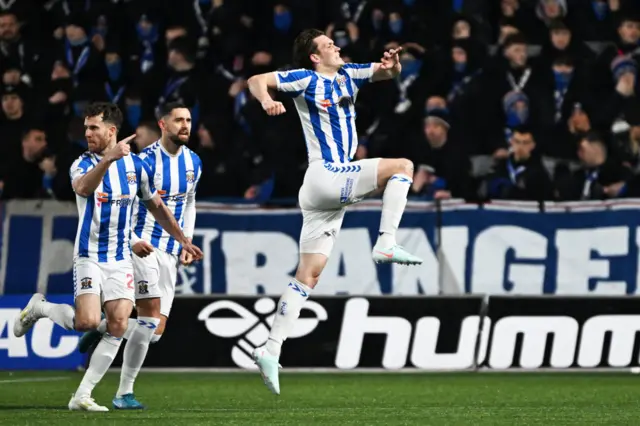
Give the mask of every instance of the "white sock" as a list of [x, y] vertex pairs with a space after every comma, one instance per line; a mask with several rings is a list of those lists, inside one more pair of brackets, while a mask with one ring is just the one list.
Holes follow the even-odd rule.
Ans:
[[158, 318], [139, 316], [134, 327], [130, 325], [128, 328], [133, 330], [125, 346], [123, 357], [123, 361], [119, 388], [115, 397], [120, 397], [123, 395], [133, 393], [133, 388], [135, 380], [141, 368], [147, 353], [151, 339], [160, 321]]
[[162, 335], [163, 334], [154, 334], [151, 339], [151, 343], [153, 344], [158, 342], [160, 339]]
[[388, 180], [383, 196], [383, 205], [382, 209], [378, 240], [376, 244], [380, 244], [383, 248], [390, 248], [396, 244], [396, 232], [399, 226], [407, 201], [407, 195], [412, 182], [412, 178], [404, 174], [395, 174]]
[[41, 306], [41, 316], [48, 318], [55, 323], [67, 330], [74, 330], [74, 325], [75, 311], [69, 304], [56, 304], [48, 302], [43, 302]]
[[107, 331], [107, 323], [106, 319], [102, 319], [102, 320], [96, 330], [102, 334], [105, 334]]
[[108, 370], [117, 354], [120, 346], [122, 342], [122, 338], [113, 337], [109, 333], [105, 333], [92, 355], [89, 366], [81, 382], [75, 395], [77, 397], [90, 396], [93, 390]]
[[280, 356], [282, 344], [291, 332], [295, 323], [299, 316], [301, 309], [311, 292], [311, 289], [304, 284], [294, 278], [288, 285], [278, 302], [277, 310], [266, 346], [267, 350], [273, 355]]
[[133, 318], [129, 318], [128, 321], [128, 325], [123, 336], [124, 340], [125, 339], [129, 341], [137, 325], [137, 320]]

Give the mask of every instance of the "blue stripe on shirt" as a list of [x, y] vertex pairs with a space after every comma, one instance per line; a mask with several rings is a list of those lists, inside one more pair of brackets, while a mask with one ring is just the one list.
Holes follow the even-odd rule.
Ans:
[[[351, 105], [347, 104], [342, 106], [343, 112], [345, 113], [347, 126], [348, 136], [348, 145], [347, 160], [349, 163], [352, 159], [352, 148], [353, 136], [354, 132], [353, 125], [354, 117], [352, 117], [351, 109]], [[347, 89], [348, 94], [351, 99], [351, 102], [353, 102], [353, 93], [352, 88], [348, 81], [350, 78], [345, 71], [345, 76], [347, 80], [345, 85]], [[341, 89], [339, 84], [336, 82], [335, 84], [337, 93], [339, 97], [343, 97], [343, 93]]]
[[[115, 260], [124, 260], [124, 249], [125, 231], [129, 232], [126, 226], [127, 222], [127, 217], [130, 210], [129, 204], [125, 206], [121, 205], [118, 207], [120, 208], [118, 222], [116, 256]], [[127, 203], [131, 203], [134, 197], [130, 197], [130, 192], [127, 175], [126, 165], [124, 161], [118, 161], [117, 164], [120, 187], [121, 187], [121, 203], [126, 199]]]
[[108, 258], [109, 244], [109, 234], [111, 210], [111, 203], [110, 203], [112, 191], [110, 181], [109, 173], [108, 170], [103, 179], [103, 185], [102, 192], [107, 194], [107, 203], [101, 202], [100, 211], [100, 223], [98, 241], [98, 262], [107, 262]]
[[90, 194], [86, 199], [86, 204], [84, 214], [82, 219], [82, 223], [79, 242], [78, 253], [78, 257], [88, 257], [89, 247], [89, 243], [95, 203], [94, 194]]
[[[187, 184], [186, 175], [186, 166], [185, 157], [186, 153], [183, 148], [183, 153], [178, 158], [178, 172], [179, 188], [178, 192], [183, 195], [182, 199], [176, 202], [174, 217], [180, 224], [183, 209], [186, 199]], [[175, 240], [173, 237], [170, 237], [166, 250], [168, 253], [172, 253], [174, 248]], [[194, 174], [195, 176], [195, 169]]]
[[332, 86], [332, 81], [324, 79], [324, 99], [330, 101], [331, 105], [327, 109], [330, 121], [332, 134], [335, 145], [336, 144], [339, 160], [342, 164], [344, 161], [344, 148], [342, 138], [342, 134], [339, 115], [336, 107], [333, 103]]
[[[171, 191], [170, 166], [171, 162], [168, 155], [161, 151], [160, 153], [161, 157], [162, 177], [162, 190], [165, 191], [165, 195], [169, 195]], [[151, 235], [151, 244], [158, 249], [159, 245], [160, 239], [162, 235], [162, 228], [158, 222], [154, 220], [154, 224], [153, 229]], [[162, 201], [166, 204], [165, 200]]]
[[318, 79], [318, 75], [313, 73], [308, 88], [305, 94], [305, 100], [308, 108], [310, 119], [314, 133], [318, 140], [321, 149], [321, 153], [323, 160], [330, 162], [334, 161], [332, 157], [331, 151], [327, 142], [326, 137], [321, 127], [320, 115], [316, 103], [316, 90]]
[[297, 70], [295, 71], [290, 71], [284, 75], [280, 73], [276, 73], [280, 83], [282, 84], [289, 83], [293, 83], [308, 77], [309, 76], [309, 72], [305, 70]]

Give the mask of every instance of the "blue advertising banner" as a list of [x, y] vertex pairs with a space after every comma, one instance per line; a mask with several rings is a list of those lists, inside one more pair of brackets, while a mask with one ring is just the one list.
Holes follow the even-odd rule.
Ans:
[[[570, 295], [613, 295], [636, 294], [640, 278], [638, 221], [640, 204], [627, 201], [618, 203], [572, 206], [549, 205], [546, 212], [520, 205], [482, 206], [462, 204], [447, 206], [439, 213], [429, 204], [411, 204], [405, 212], [397, 237], [398, 243], [426, 260], [420, 267], [373, 264], [371, 252], [377, 236], [380, 217], [380, 205], [352, 206], [346, 216], [333, 253], [314, 293], [325, 295], [347, 294], [352, 295], [420, 295], [453, 294], [530, 295], [547, 294]], [[197, 264], [179, 270], [177, 293], [182, 294], [278, 295], [294, 273], [298, 260], [298, 241], [302, 220], [299, 210], [236, 209], [201, 203], [198, 208], [194, 241], [204, 250], [205, 258]], [[22, 202], [9, 202], [5, 207], [0, 264], [0, 294], [23, 294], [38, 291], [49, 294], [72, 293], [72, 260], [77, 221], [76, 205], [56, 202]]]
[[[20, 296], [16, 295], [8, 296], [0, 296], [0, 370], [45, 370], [49, 369], [64, 370], [73, 370], [84, 365], [84, 356], [78, 352], [77, 347], [80, 333], [72, 331], [67, 331], [47, 319], [38, 320], [33, 328], [24, 336], [16, 338], [13, 333], [13, 324], [16, 317], [28, 302], [31, 295]], [[73, 295], [49, 295], [48, 300], [54, 303], [62, 303], [73, 304]]]

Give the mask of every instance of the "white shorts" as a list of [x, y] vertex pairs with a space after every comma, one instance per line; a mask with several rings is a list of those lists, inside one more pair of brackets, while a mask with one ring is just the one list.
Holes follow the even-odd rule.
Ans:
[[161, 306], [160, 311], [161, 315], [168, 317], [173, 303], [177, 278], [177, 271], [179, 264], [179, 258], [175, 255], [154, 248], [154, 251], [143, 259], [132, 253], [134, 274], [136, 285], [135, 296], [136, 300], [154, 298], [160, 298], [160, 302]]
[[320, 253], [329, 256], [341, 228], [346, 206], [359, 202], [366, 196], [377, 189], [377, 172], [380, 158], [362, 160], [349, 163], [332, 163], [317, 161], [310, 164], [305, 174], [304, 181], [299, 193], [299, 202], [303, 217], [303, 224], [300, 237], [300, 253]]
[[95, 294], [101, 297], [102, 303], [113, 300], [123, 299], [127, 299], [133, 302], [135, 298], [134, 275], [133, 266], [130, 259], [105, 263], [101, 263], [89, 258], [79, 257], [74, 260], [73, 272], [74, 282], [74, 299], [83, 294]]

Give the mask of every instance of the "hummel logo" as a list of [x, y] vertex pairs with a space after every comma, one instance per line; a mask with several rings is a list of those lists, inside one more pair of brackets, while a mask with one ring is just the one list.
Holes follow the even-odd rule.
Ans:
[[294, 283], [289, 283], [288, 287], [289, 286], [290, 287], [295, 291], [299, 293], [303, 297], [307, 297], [308, 295], [305, 291], [296, 284]]
[[[198, 315], [198, 320], [203, 321], [206, 328], [213, 335], [222, 338], [231, 338], [236, 341], [231, 351], [231, 358], [237, 366], [247, 369], [257, 369], [251, 354], [254, 349], [261, 346], [267, 341], [270, 329], [275, 317], [279, 312], [275, 301], [267, 296], [256, 301], [251, 311], [238, 303], [228, 300], [222, 300], [211, 303], [202, 309]], [[328, 315], [324, 307], [315, 301], [307, 300], [302, 308], [313, 312], [313, 317], [302, 316], [296, 321], [292, 331], [288, 338], [297, 338], [305, 336], [313, 332], [321, 321], [327, 321]], [[219, 316], [224, 312], [232, 311], [237, 316]], [[220, 310], [220, 314], [214, 314]]]

